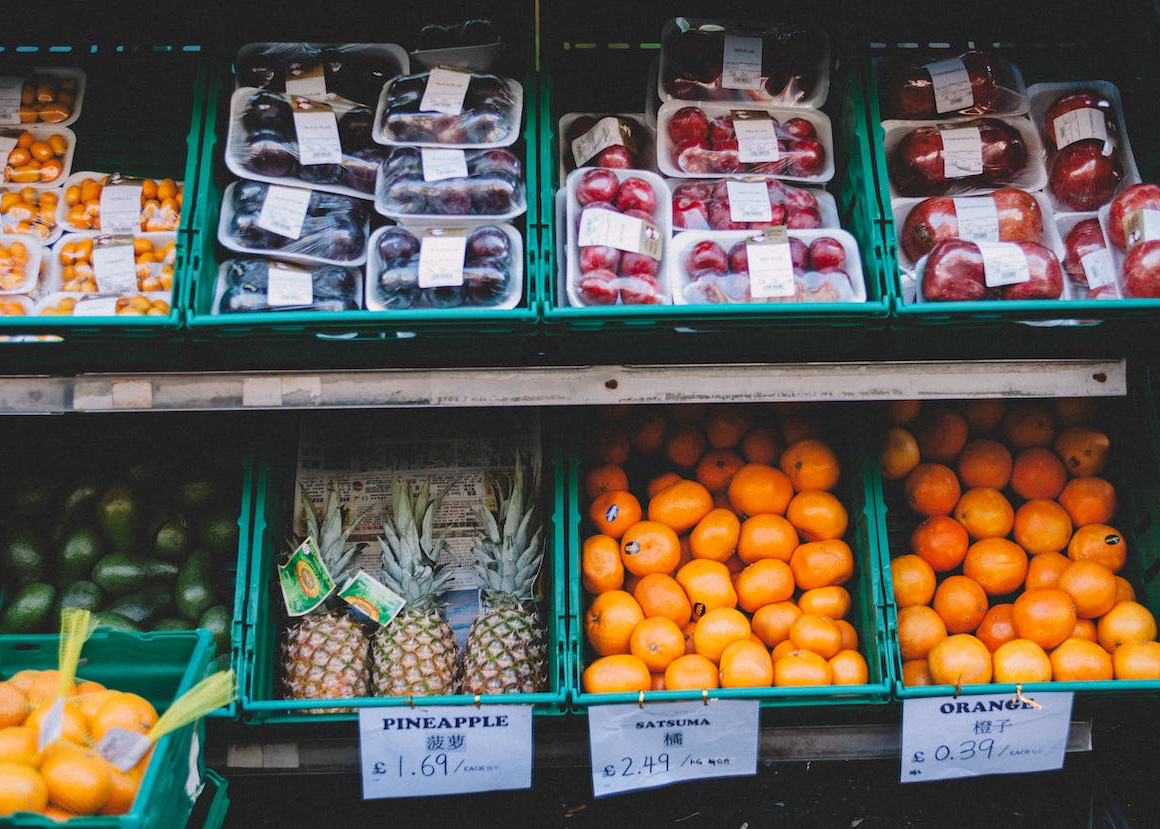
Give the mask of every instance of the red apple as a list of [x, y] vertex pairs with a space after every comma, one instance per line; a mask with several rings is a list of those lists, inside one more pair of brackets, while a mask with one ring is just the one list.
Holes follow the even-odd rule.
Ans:
[[697, 199], [703, 201], [708, 201], [712, 196], [714, 190], [707, 182], [686, 182], [676, 187], [673, 192], [674, 199], [678, 197], [688, 197]]
[[731, 273], [744, 274], [749, 274], [748, 264], [747, 247], [747, 242], [741, 242], [734, 245], [729, 252], [729, 270]]
[[655, 194], [650, 184], [642, 179], [632, 177], [624, 179], [621, 183], [614, 202], [620, 210], [625, 211], [632, 209], [639, 209], [651, 215], [655, 213], [657, 204]]
[[1031, 278], [1027, 282], [1005, 286], [999, 289], [1001, 300], [1057, 299], [1061, 298], [1063, 287], [1063, 279], [1061, 266], [1055, 254], [1047, 248], [1035, 243], [1022, 242], [1018, 243], [1026, 258]]
[[[926, 196], [943, 194], [952, 185], [945, 175], [944, 147], [941, 133], [937, 127], [920, 127], [907, 134], [895, 149], [888, 165], [891, 179], [900, 195], [909, 196]], [[1028, 155], [1027, 147], [1017, 129], [998, 119], [980, 119], [961, 126], [974, 126], [979, 129], [982, 146], [982, 173], [976, 177], [967, 177], [960, 180], [969, 183], [976, 180], [985, 185], [997, 185], [1012, 181], [1026, 166]]]
[[607, 270], [597, 270], [584, 274], [580, 279], [578, 285], [579, 291], [584, 302], [590, 305], [611, 305], [616, 303], [620, 292], [614, 284], [618, 277], [615, 273]]
[[674, 196], [672, 208], [673, 214], [673, 224], [674, 228], [697, 229], [705, 229], [709, 228], [708, 215], [708, 210], [704, 202], [699, 198], [688, 196]]
[[1066, 254], [1063, 265], [1068, 276], [1076, 283], [1084, 287], [1088, 287], [1088, 277], [1082, 261], [1085, 256], [1100, 250], [1106, 250], [1105, 239], [1097, 219], [1091, 218], [1079, 222], [1069, 231], [1064, 240]]
[[990, 198], [995, 202], [999, 223], [999, 241], [1043, 243], [1043, 214], [1038, 202], [1031, 194], [1017, 189], [1005, 188], [991, 193]]
[[712, 190], [711, 198], [716, 201], [727, 202], [729, 201], [728, 179], [721, 179], [714, 184]]
[[656, 281], [646, 276], [621, 279], [620, 296], [623, 303], [628, 305], [645, 304], [659, 304], [663, 302], [663, 296]]
[[735, 129], [731, 117], [727, 116], [720, 116], [713, 119], [709, 124], [707, 137], [711, 145], [721, 141], [736, 139]]
[[788, 120], [781, 124], [781, 131], [793, 138], [815, 138], [817, 135], [814, 125], [808, 119], [797, 117]]
[[618, 177], [612, 171], [597, 168], [589, 171], [581, 176], [575, 187], [575, 194], [580, 204], [585, 206], [597, 202], [610, 202], [616, 197], [620, 184]]
[[745, 229], [745, 224], [733, 221], [729, 205], [725, 202], [713, 201], [708, 206], [708, 221], [710, 229], [719, 230], [738, 230]]
[[815, 195], [807, 189], [795, 187], [784, 187], [784, 201], [788, 208], [808, 208], [818, 210], [818, 201]]
[[812, 137], [790, 141], [787, 152], [790, 159], [790, 166], [796, 176], [809, 177], [820, 175], [825, 167], [825, 151], [820, 142]]
[[667, 124], [667, 131], [670, 139], [674, 144], [688, 140], [704, 140], [709, 129], [709, 121], [703, 110], [694, 106], [689, 106], [681, 109], [674, 113]]
[[1056, 148], [1059, 142], [1056, 135], [1055, 124], [1056, 119], [1070, 112], [1081, 109], [1095, 109], [1102, 110], [1106, 129], [1110, 137], [1115, 131], [1114, 118], [1111, 107], [1111, 102], [1097, 93], [1084, 91], [1068, 94], [1060, 98], [1050, 105], [1044, 115], [1045, 132], [1051, 149]]
[[832, 237], [818, 237], [809, 245], [809, 260], [811, 269], [819, 271], [824, 268], [843, 268], [845, 264], [845, 251], [840, 242]]
[[988, 290], [985, 284], [983, 261], [977, 246], [973, 243], [955, 239], [941, 241], [934, 246], [927, 260], [921, 279], [921, 290], [924, 299], [929, 302], [964, 301], [982, 300], [987, 298]]
[[958, 222], [953, 200], [948, 197], [931, 197], [913, 206], [904, 221], [900, 235], [900, 242], [903, 252], [914, 263], [930, 251], [939, 241], [958, 237]]
[[[932, 79], [925, 65], [937, 59], [930, 58], [907, 58], [893, 64], [885, 70], [879, 83], [881, 113], [883, 118], [914, 119], [934, 117], [938, 114]], [[997, 69], [997, 61], [988, 53], [980, 51], [968, 51], [959, 56], [970, 78], [972, 90], [972, 105], [954, 112], [958, 114], [977, 115], [993, 111], [1000, 104], [1002, 92]]]
[[814, 229], [822, 227], [822, 221], [818, 211], [808, 208], [792, 209], [788, 215], [786, 221], [787, 228], [796, 229]]
[[809, 257], [808, 248], [801, 240], [795, 237], [790, 237], [789, 242], [792, 262], [795, 273], [799, 273], [804, 272], [807, 266]]
[[1104, 143], [1094, 138], [1073, 143], [1065, 147], [1055, 155], [1051, 165], [1049, 180], [1051, 189], [1064, 205], [1076, 211], [1094, 211], [1111, 201], [1122, 180], [1122, 170], [1114, 156], [1103, 154]]
[[621, 258], [619, 273], [624, 276], [646, 276], [655, 277], [659, 272], [659, 261], [643, 254], [629, 252], [625, 252]]
[[1128, 254], [1123, 266], [1123, 295], [1128, 298], [1160, 298], [1160, 241], [1146, 241], [1136, 245]]
[[1142, 183], [1129, 186], [1112, 201], [1107, 223], [1107, 229], [1109, 240], [1122, 251], [1126, 248], [1125, 231], [1123, 225], [1124, 219], [1133, 212], [1145, 209], [1160, 210], [1160, 186], [1148, 183]]
[[599, 245], [580, 247], [580, 269], [582, 273], [600, 270], [617, 271], [621, 258], [621, 252], [613, 247]]
[[723, 247], [715, 242], [706, 240], [694, 244], [690, 252], [686, 269], [689, 273], [699, 276], [706, 272], [724, 274], [728, 271], [729, 263], [727, 254]]
[[614, 145], [605, 148], [597, 154], [594, 165], [601, 168], [620, 169], [627, 169], [637, 166], [635, 157], [624, 145]]

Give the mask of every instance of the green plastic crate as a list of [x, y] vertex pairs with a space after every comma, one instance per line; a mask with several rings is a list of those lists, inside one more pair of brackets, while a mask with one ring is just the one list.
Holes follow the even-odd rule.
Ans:
[[[204, 790], [199, 797], [197, 806], [187, 825], [190, 829], [221, 829], [225, 822], [230, 802], [228, 794], [228, 784], [226, 779], [212, 770], [207, 769], [204, 776], [204, 783], [213, 789], [209, 791]], [[205, 797], [210, 797], [209, 805], [203, 809], [202, 802]]]
[[[854, 579], [845, 585], [853, 599], [849, 618], [859, 633], [859, 649], [867, 661], [870, 682], [861, 685], [805, 687], [773, 687], [708, 690], [709, 699], [758, 699], [763, 707], [804, 707], [877, 705], [888, 702], [896, 679], [896, 670], [889, 660], [881, 604], [882, 587], [878, 561], [880, 555], [873, 484], [868, 467], [872, 465], [864, 450], [853, 440], [837, 446], [844, 471], [836, 493], [849, 512], [850, 524], [844, 539], [850, 545], [855, 561]], [[581, 556], [586, 508], [581, 507], [580, 452], [574, 444], [569, 451], [568, 510], [569, 625], [571, 666], [569, 677], [573, 710], [583, 713], [592, 705], [639, 702], [641, 693], [585, 694], [580, 683], [583, 670], [595, 656], [585, 645], [583, 616], [590, 602], [581, 585]], [[643, 702], [702, 700], [703, 691], [649, 691], [643, 693]], [[579, 425], [571, 434], [584, 434]]]
[[[309, 713], [319, 707], [319, 700], [286, 700], [279, 697], [279, 647], [283, 622], [283, 602], [277, 581], [276, 562], [284, 555], [291, 525], [294, 496], [297, 437], [292, 428], [266, 441], [258, 474], [254, 479], [254, 514], [248, 559], [249, 583], [246, 617], [247, 631], [240, 693], [243, 719], [262, 724], [349, 722], [358, 719], [355, 713]], [[340, 700], [341, 708], [397, 707], [409, 705], [530, 704], [536, 716], [553, 716], [565, 713], [567, 668], [566, 643], [566, 603], [564, 549], [564, 479], [558, 439], [551, 434], [545, 422], [544, 470], [551, 472], [552, 506], [548, 537], [549, 548], [544, 560], [542, 615], [546, 625], [549, 657], [547, 691], [535, 694], [482, 695], [478, 697], [466, 694], [410, 698], [368, 697]]]
[[[213, 648], [209, 631], [176, 631], [139, 634], [102, 630], [95, 632], [82, 649], [78, 677], [95, 680], [111, 688], [136, 693], [146, 698], [160, 711], [210, 673]], [[204, 728], [199, 721], [164, 736], [157, 744], [132, 809], [125, 815], [114, 817], [81, 817], [70, 820], [68, 825], [88, 829], [142, 829], [146, 827], [183, 826], [191, 813], [196, 795], [191, 796], [184, 787], [194, 771], [198, 780], [204, 771], [201, 746], [204, 741]], [[57, 668], [58, 635], [33, 635], [0, 639], [0, 672], [7, 677], [23, 669], [45, 670]], [[51, 818], [20, 813], [14, 816], [0, 818], [0, 826], [57, 827]]]
[[[177, 235], [176, 261], [170, 314], [164, 317], [75, 318], [71, 317], [0, 317], [0, 336], [47, 335], [84, 342], [120, 338], [176, 339], [184, 320], [184, 302], [191, 278], [190, 233], [196, 202], [197, 167], [203, 126], [207, 69], [202, 46], [175, 40], [165, 45], [125, 45], [77, 43], [57, 46], [0, 46], [0, 70], [25, 66], [77, 66], [87, 73], [87, 86], [79, 119], [70, 127], [77, 135], [73, 171], [121, 172], [128, 176], [169, 177], [184, 183], [183, 209]], [[7, 345], [33, 346], [53, 341], [28, 339]]]
[[[1155, 614], [1160, 614], [1160, 524], [1157, 513], [1160, 502], [1160, 465], [1155, 450], [1156, 410], [1142, 391], [1127, 399], [1105, 399], [1100, 403], [1104, 418], [1097, 422], [1106, 427], [1112, 440], [1113, 466], [1104, 474], [1116, 487], [1118, 506], [1111, 525], [1121, 531], [1128, 544], [1128, 559], [1122, 575], [1131, 582], [1137, 593], [1137, 599]], [[893, 598], [890, 559], [909, 551], [908, 538], [918, 519], [900, 506], [901, 482], [883, 482], [878, 465], [873, 463], [871, 472], [878, 513], [877, 527], [884, 604], [888, 628], [886, 643], [895, 678], [894, 695], [900, 699], [951, 695], [957, 692], [953, 685], [903, 686], [897, 635], [897, 606]], [[1082, 695], [1135, 694], [1160, 692], [1160, 680], [1106, 680], [1092, 681], [1022, 683], [1023, 692], [1073, 691]], [[1015, 693], [1018, 685], [1006, 682], [962, 686], [961, 695]], [[867, 446], [867, 453], [875, 457], [878, 449]], [[870, 444], [879, 438], [867, 431]]]

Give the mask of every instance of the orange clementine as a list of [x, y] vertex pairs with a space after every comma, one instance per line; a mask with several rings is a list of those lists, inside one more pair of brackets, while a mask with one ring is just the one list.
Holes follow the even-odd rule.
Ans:
[[109, 797], [97, 814], [104, 815], [124, 815], [131, 809], [140, 785], [140, 778], [133, 769], [126, 773], [112, 766], [110, 770], [112, 778], [112, 789]]
[[582, 587], [590, 593], [595, 594], [619, 588], [623, 585], [625, 573], [618, 540], [603, 534], [596, 534], [584, 539], [581, 555]]
[[1105, 433], [1088, 427], [1074, 426], [1066, 429], [1059, 433], [1054, 442], [1053, 447], [1063, 462], [1069, 474], [1075, 477], [1085, 477], [1099, 475], [1107, 465], [1111, 442]]
[[1136, 595], [1135, 590], [1127, 579], [1117, 575], [1116, 577], [1117, 595], [1117, 603], [1121, 601], [1136, 601]]
[[1090, 619], [1078, 618], [1070, 638], [1078, 638], [1093, 642], [1098, 642], [1097, 632], [1095, 622]]
[[47, 787], [50, 802], [66, 810], [80, 814], [93, 814], [103, 807], [112, 792], [112, 766], [108, 761], [89, 748], [66, 752], [58, 752], [49, 756], [41, 765], [40, 772]]
[[1118, 603], [1097, 621], [1097, 638], [1100, 645], [1111, 654], [1127, 643], [1156, 640], [1157, 626], [1154, 616], [1145, 606], [1133, 601], [1127, 601]]
[[1050, 681], [1052, 677], [1052, 667], [1047, 653], [1036, 643], [1023, 639], [1015, 639], [1000, 646], [992, 655], [994, 681], [1000, 683], [1025, 683]]
[[618, 540], [629, 527], [640, 521], [642, 516], [640, 502], [628, 491], [610, 491], [598, 495], [590, 505], [588, 514], [591, 522], [596, 531]]
[[1009, 603], [1001, 603], [993, 606], [989, 609], [975, 632], [975, 636], [993, 653], [1002, 645], [1017, 638], [1014, 626], [1014, 620], [1013, 605]]
[[652, 673], [663, 671], [672, 661], [685, 653], [685, 643], [680, 627], [670, 619], [658, 617], [644, 619], [636, 626], [630, 638], [630, 652], [641, 659]]
[[903, 660], [925, 659], [934, 645], [948, 636], [946, 624], [938, 613], [930, 607], [921, 604], [900, 609], [897, 615], [897, 632], [901, 656]]
[[683, 480], [681, 476], [675, 472], [667, 472], [652, 478], [647, 485], [646, 490], [647, 496], [650, 500], [662, 491], [678, 481]]
[[671, 662], [665, 670], [664, 675], [666, 690], [691, 690], [714, 689], [719, 687], [719, 675], [718, 668], [712, 661], [698, 654], [690, 653], [679, 657]]
[[693, 636], [695, 652], [719, 664], [724, 649], [734, 642], [748, 639], [751, 632], [751, 627], [747, 617], [738, 610], [731, 608], [718, 608], [707, 611], [697, 622]]
[[582, 674], [582, 686], [585, 693], [624, 693], [652, 690], [652, 680], [648, 668], [640, 658], [629, 654], [619, 654], [602, 657], [593, 661]]
[[1102, 563], [1115, 573], [1119, 573], [1126, 561], [1127, 553], [1127, 546], [1122, 534], [1111, 526], [1100, 524], [1092, 524], [1077, 529], [1067, 546], [1067, 556], [1073, 560], [1089, 559]]
[[802, 590], [845, 584], [852, 577], [854, 564], [852, 551], [846, 543], [839, 539], [805, 543], [798, 546], [792, 555], [789, 563], [797, 586]]
[[737, 576], [735, 587], [738, 597], [738, 607], [746, 612], [753, 613], [763, 606], [788, 600], [794, 595], [795, 583], [792, 570], [786, 562], [775, 559], [765, 559], [746, 566]]
[[748, 463], [757, 463], [769, 465], [776, 464], [783, 450], [782, 439], [779, 432], [773, 428], [758, 426], [750, 430], [743, 439], [739, 448], [742, 455]]
[[643, 576], [633, 591], [633, 596], [637, 601], [646, 619], [655, 617], [666, 618], [679, 625], [684, 625], [690, 620], [692, 613], [691, 603], [678, 582], [668, 574], [655, 573]]
[[664, 441], [664, 452], [669, 461], [679, 468], [690, 469], [695, 466], [707, 447], [707, 440], [699, 426], [689, 423], [677, 423], [670, 427]]
[[[21, 688], [17, 685], [24, 693], [33, 708], [39, 707], [43, 702], [55, 700], [59, 695], [59, 672], [53, 668], [39, 672], [31, 681], [27, 688]], [[68, 697], [75, 695], [75, 687], [66, 690], [64, 696]], [[9, 681], [15, 683], [15, 676]]]
[[882, 405], [887, 422], [896, 425], [904, 425], [914, 420], [920, 414], [922, 407], [921, 401], [915, 400], [893, 400]]
[[695, 479], [707, 488], [712, 494], [720, 493], [725, 491], [736, 472], [745, 465], [745, 460], [736, 452], [726, 449], [711, 449], [705, 453], [697, 463], [694, 473]]
[[837, 456], [828, 445], [817, 439], [805, 439], [790, 445], [781, 456], [779, 467], [790, 479], [795, 491], [810, 490], [832, 490], [838, 483], [840, 476], [840, 464]]
[[1062, 682], [1071, 681], [1090, 681], [1111, 680], [1114, 676], [1112, 656], [1097, 643], [1074, 637], [1066, 640], [1050, 652], [1049, 657], [1052, 665], [1054, 681]]
[[691, 602], [693, 610], [693, 618], [699, 618], [707, 611], [719, 608], [736, 608], [738, 597], [733, 585], [729, 568], [723, 563], [700, 559], [696, 559], [683, 566], [676, 572], [675, 577]]
[[671, 573], [676, 568], [680, 558], [680, 543], [675, 531], [665, 524], [649, 520], [636, 522], [625, 531], [620, 541], [622, 560], [627, 571], [640, 577], [651, 573]]
[[750, 563], [763, 559], [777, 559], [789, 561], [799, 542], [798, 532], [784, 516], [770, 513], [750, 516], [741, 524], [737, 545], [737, 555], [743, 562]]
[[704, 422], [705, 432], [710, 446], [716, 449], [727, 449], [737, 446], [752, 424], [753, 418], [752, 410], [748, 406], [723, 404], [710, 407]]
[[854, 650], [843, 649], [829, 659], [832, 675], [832, 685], [856, 685], [869, 683], [869, 672], [867, 664], [861, 654]]
[[31, 706], [25, 694], [8, 682], [0, 682], [0, 728], [5, 728], [22, 724], [31, 710]]
[[691, 619], [688, 623], [682, 626], [682, 632], [685, 642], [685, 654], [691, 654], [695, 653], [693, 641], [693, 634], [696, 625], [696, 621]]
[[915, 605], [928, 605], [933, 598], [937, 584], [935, 572], [923, 558], [913, 553], [892, 558], [890, 565], [894, 599], [899, 608]]
[[720, 687], [727, 688], [766, 687], [771, 686], [773, 679], [773, 666], [769, 651], [762, 645], [749, 640], [734, 642], [725, 648], [720, 657]]
[[965, 418], [948, 407], [938, 406], [923, 411], [915, 422], [912, 431], [919, 446], [921, 455], [925, 460], [943, 463], [950, 463], [960, 454], [967, 442], [969, 429]]
[[891, 427], [884, 435], [879, 461], [882, 477], [886, 480], [901, 480], [920, 463], [920, 452], [917, 442], [911, 433], [902, 427]]
[[936, 685], [966, 685], [988, 683], [992, 677], [992, 661], [991, 654], [982, 642], [970, 634], [961, 633], [947, 637], [936, 644], [931, 650], [927, 658], [932, 682]]
[[644, 614], [639, 604], [631, 594], [622, 590], [610, 590], [596, 596], [590, 605], [586, 617], [586, 635], [595, 652], [602, 656], [629, 653], [632, 631], [644, 618]]
[[1016, 401], [1009, 406], [1002, 421], [1002, 434], [1008, 445], [1018, 449], [1033, 447], [1045, 447], [1050, 445], [1055, 433], [1055, 429], [1052, 414], [1048, 407], [1039, 401]]
[[26, 765], [35, 765], [34, 761], [38, 752], [38, 741], [39, 735], [37, 730], [26, 726], [10, 726], [0, 730], [0, 763], [16, 763]]
[[801, 440], [820, 437], [821, 433], [821, 425], [815, 417], [791, 415], [782, 419], [781, 430], [783, 441], [787, 446]]
[[839, 539], [844, 535], [848, 525], [848, 514], [841, 502], [831, 493], [821, 490], [802, 490], [792, 498], [785, 512], [785, 516], [795, 528], [802, 540], [812, 542]]
[[999, 427], [1007, 408], [1007, 402], [999, 398], [962, 400], [958, 407], [960, 412], [967, 421], [971, 432], [975, 434], [982, 434], [991, 432]]
[[1049, 401], [1058, 423], [1063, 427], [1079, 425], [1089, 421], [1094, 417], [1097, 411], [1097, 399], [1089, 397], [1064, 397], [1062, 398], [1054, 398]]
[[716, 508], [705, 514], [688, 535], [692, 557], [720, 561], [724, 561], [730, 558], [737, 549], [741, 528], [741, 524], [735, 513], [728, 509]]
[[789, 638], [797, 648], [811, 651], [828, 660], [841, 649], [842, 635], [841, 630], [831, 618], [808, 613], [804, 613], [791, 624]]
[[42, 813], [48, 805], [48, 789], [42, 776], [32, 767], [13, 763], [0, 763], [0, 815], [9, 816], [16, 812]]
[[965, 528], [949, 515], [936, 515], [928, 518], [917, 526], [910, 537], [910, 549], [926, 561], [936, 573], [948, 572], [958, 567], [964, 559], [970, 544], [969, 536]]
[[651, 681], [651, 690], [656, 691], [661, 691], [665, 690], [664, 675], [663, 673], [650, 673]]
[[649, 500], [647, 513], [649, 520], [659, 522], [671, 528], [677, 533], [683, 533], [695, 526], [713, 507], [711, 494], [700, 482], [689, 480], [680, 480], [666, 488]]
[[1151, 680], [1160, 679], [1160, 642], [1152, 641], [1126, 643], [1113, 653], [1114, 677], [1119, 680]]
[[932, 685], [933, 681], [930, 674], [927, 660], [924, 658], [903, 662], [902, 667], [902, 679], [904, 687], [915, 687]]
[[846, 616], [851, 606], [851, 597], [848, 591], [840, 586], [828, 586], [805, 591], [798, 597], [798, 606], [804, 613], [825, 616], [836, 621]]
[[1049, 499], [1036, 499], [1024, 502], [1015, 513], [1013, 532], [1014, 540], [1028, 553], [1032, 555], [1049, 552], [1058, 552], [1067, 547], [1072, 535], [1072, 526], [1070, 518], [1065, 510], [1054, 501]]
[[149, 702], [140, 696], [132, 693], [121, 693], [104, 702], [90, 721], [93, 740], [97, 743], [110, 728], [119, 728], [142, 734], [147, 733], [157, 721], [158, 717], [156, 710]]
[[1029, 589], [1040, 587], [1057, 587], [1060, 575], [1070, 561], [1067, 557], [1059, 553], [1042, 553], [1031, 557], [1025, 582], [1025, 587]]
[[841, 646], [843, 650], [857, 650], [859, 640], [857, 631], [851, 623], [844, 619], [835, 619], [835, 623], [839, 626], [842, 634], [842, 644]]
[[1076, 607], [1077, 615], [1082, 618], [1094, 619], [1105, 614], [1116, 604], [1117, 590], [1114, 574], [1104, 564], [1091, 560], [1081, 560], [1068, 563], [1061, 573], [1057, 586], [1070, 595]]
[[771, 660], [776, 664], [779, 659], [788, 654], [797, 650], [793, 643], [788, 637], [771, 649]]
[[948, 515], [952, 512], [961, 495], [961, 488], [958, 479], [953, 471], [945, 465], [936, 463], [920, 463], [906, 477], [904, 483], [904, 491], [908, 504], [913, 511], [922, 516]]
[[1057, 588], [1034, 588], [1026, 591], [1014, 600], [1013, 619], [1018, 638], [1028, 639], [1048, 650], [1057, 646], [1069, 637], [1074, 629], [1077, 616], [1074, 603], [1067, 593]]
[[952, 634], [970, 633], [978, 628], [988, 609], [988, 601], [986, 592], [978, 582], [968, 576], [956, 575], [947, 578], [937, 587], [933, 601], [933, 608], [946, 624], [947, 631]]
[[783, 515], [793, 496], [793, 488], [789, 477], [779, 470], [767, 465], [750, 463], [744, 466], [733, 476], [727, 490], [730, 501], [736, 511], [746, 516], [768, 513]]
[[1011, 454], [1005, 446], [993, 440], [980, 438], [972, 441], [965, 446], [956, 463], [956, 470], [962, 484], [969, 488], [985, 487], [1000, 490], [1006, 487], [1011, 478], [1013, 463]]
[[954, 516], [967, 530], [970, 537], [974, 540], [1005, 537], [1011, 530], [1014, 522], [1014, 511], [1009, 501], [997, 489], [982, 487], [969, 490], [962, 495], [955, 508]]
[[1067, 481], [1067, 472], [1063, 464], [1053, 452], [1043, 447], [1031, 447], [1021, 451], [1015, 460], [1011, 478], [1011, 488], [1021, 497], [1027, 500], [1059, 497]]
[[986, 538], [974, 543], [969, 549], [963, 563], [963, 574], [975, 580], [981, 585], [988, 596], [998, 596], [1011, 593], [1023, 585], [1028, 573], [1029, 564], [1027, 555], [1022, 548], [1004, 538]]
[[1075, 527], [1082, 527], [1089, 524], [1106, 524], [1114, 517], [1117, 506], [1116, 492], [1113, 486], [1103, 478], [1092, 476], [1091, 477], [1073, 478], [1068, 481], [1058, 497], [1058, 501], [1068, 512]]
[[[87, 746], [93, 744], [93, 737], [89, 721], [85, 716], [79, 706], [70, 700], [63, 706], [61, 738], [80, 746]], [[55, 701], [45, 701], [33, 709], [23, 724], [38, 731], [42, 729], [44, 721], [53, 707]]]
[[659, 411], [645, 410], [637, 413], [629, 422], [628, 434], [632, 451], [638, 454], [649, 455], [657, 453], [663, 448], [667, 425], [667, 420]]
[[798, 649], [790, 650], [774, 662], [773, 686], [782, 687], [798, 687], [831, 685], [833, 677], [832, 669], [828, 661], [812, 651]]
[[42, 672], [34, 670], [26, 669], [17, 672], [7, 679], [6, 681], [22, 693], [27, 697], [34, 681], [39, 677]]
[[589, 456], [593, 463], [599, 465], [609, 464], [623, 466], [628, 457], [630, 450], [630, 443], [627, 435], [620, 425], [613, 423], [599, 423], [594, 426], [593, 431], [589, 438]]
[[588, 499], [592, 500], [604, 493], [612, 491], [627, 491], [629, 487], [629, 480], [622, 467], [612, 464], [605, 464], [591, 468], [585, 475], [585, 491]]
[[763, 606], [754, 612], [751, 622], [752, 631], [758, 635], [767, 646], [772, 647], [788, 639], [791, 625], [803, 613], [793, 601], [782, 601]]

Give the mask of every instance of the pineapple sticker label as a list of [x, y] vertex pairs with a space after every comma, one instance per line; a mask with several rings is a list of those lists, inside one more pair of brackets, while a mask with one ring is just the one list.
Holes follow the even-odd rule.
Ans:
[[284, 564], [278, 564], [279, 581], [288, 615], [294, 617], [306, 615], [312, 612], [322, 604], [335, 589], [335, 583], [322, 560], [315, 538], [307, 537]]
[[405, 603], [405, 599], [360, 569], [338, 593], [339, 598], [351, 605], [357, 612], [380, 626], [388, 624], [401, 610]]

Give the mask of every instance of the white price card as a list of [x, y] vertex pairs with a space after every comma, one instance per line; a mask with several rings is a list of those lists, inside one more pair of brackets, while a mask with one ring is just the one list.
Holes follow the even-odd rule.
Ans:
[[418, 267], [418, 284], [420, 288], [458, 287], [462, 285], [464, 280], [464, 266], [467, 236], [458, 234], [447, 234], [435, 236], [424, 236], [420, 241], [420, 247]]
[[1080, 259], [1089, 290], [1093, 290], [1115, 284], [1115, 268], [1109, 251], [1106, 247], [1089, 252]]
[[587, 132], [571, 141], [571, 148], [576, 166], [581, 166], [608, 147], [616, 145], [626, 145], [626, 140], [622, 132], [620, 120], [614, 116], [607, 116], [599, 121]]
[[0, 165], [6, 165], [9, 154], [16, 148], [18, 142], [17, 138], [0, 135]]
[[471, 72], [461, 70], [438, 67], [430, 71], [420, 106], [421, 111], [433, 111], [451, 115], [460, 115], [471, 78]]
[[772, 220], [772, 208], [767, 185], [762, 181], [755, 182], [726, 180], [731, 220], [735, 222], [768, 222]]
[[329, 164], [342, 164], [342, 151], [335, 113], [327, 106], [311, 103], [302, 98], [295, 98], [296, 109], [293, 114], [300, 163], [304, 165]]
[[103, 293], [131, 293], [137, 291], [138, 287], [134, 247], [132, 243], [126, 244], [113, 244], [95, 245], [93, 249], [93, 269], [98, 290]]
[[653, 224], [638, 218], [603, 209], [585, 209], [581, 215], [578, 237], [578, 246], [583, 247], [595, 245], [609, 246], [623, 251], [643, 254], [659, 260], [661, 256], [662, 245], [659, 229]]
[[115, 316], [118, 297], [97, 297], [79, 300], [73, 309], [73, 316], [77, 317], [88, 316]]
[[952, 199], [957, 219], [958, 229], [957, 238], [969, 241], [999, 241], [999, 220], [997, 206], [991, 196], [978, 196], [976, 197], [958, 197]]
[[441, 795], [530, 788], [532, 761], [532, 707], [517, 705], [453, 706], [360, 708], [359, 713], [360, 751], [364, 799]]
[[974, 127], [940, 129], [943, 146], [944, 174], [946, 178], [962, 178], [981, 174], [984, 170], [983, 159], [983, 145], [979, 128]]
[[761, 88], [762, 50], [762, 41], [760, 37], [750, 37], [725, 34], [721, 86], [727, 89], [757, 89]]
[[311, 190], [271, 185], [267, 189], [259, 215], [257, 224], [261, 228], [291, 239], [300, 239], [302, 226], [306, 216], [311, 196]]
[[1029, 265], [1026, 257], [1019, 245], [1014, 243], [984, 242], [976, 242], [983, 260], [984, 276], [985, 284], [989, 289], [1028, 282], [1031, 278]]
[[594, 796], [599, 797], [626, 791], [656, 787], [694, 779], [755, 775], [757, 762], [759, 726], [759, 703], [755, 700], [713, 700], [707, 702], [604, 705], [590, 706], [588, 718]]
[[970, 76], [963, 62], [958, 57], [927, 64], [925, 67], [931, 76], [937, 113], [941, 114], [955, 111], [973, 106], [974, 102]]
[[1073, 696], [1070, 692], [1042, 692], [1019, 697], [1012, 694], [907, 699], [903, 701], [903, 715], [900, 781], [904, 783], [988, 775], [1044, 771], [1062, 768], [1070, 724]]
[[20, 113], [21, 95], [24, 80], [18, 77], [0, 76], [0, 124], [10, 125], [21, 123]]
[[757, 299], [793, 296], [796, 290], [791, 250], [787, 240], [785, 243], [747, 243], [746, 249], [750, 278], [750, 293], [753, 298]]
[[777, 161], [780, 156], [776, 131], [773, 121], [767, 113], [758, 111], [733, 111], [731, 118], [738, 144], [738, 160], [742, 162], [768, 162]]
[[421, 160], [424, 181], [431, 182], [455, 178], [467, 178], [468, 174], [465, 151], [456, 149], [420, 148]]
[[305, 270], [272, 263], [268, 267], [267, 282], [267, 302], [271, 307], [294, 306], [307, 306], [313, 303], [313, 291], [312, 274]]
[[133, 233], [141, 230], [142, 197], [142, 186], [131, 184], [108, 184], [101, 189], [99, 201], [99, 213], [102, 232], [113, 234]]
[[320, 64], [315, 64], [296, 75], [288, 75], [285, 82], [285, 90], [287, 94], [311, 97], [323, 97], [327, 95], [324, 67]]
[[1110, 153], [1107, 126], [1104, 111], [1096, 108], [1085, 107], [1067, 112], [1055, 118], [1053, 124], [1057, 147], [1061, 149], [1075, 142], [1088, 139], [1097, 139], [1105, 143], [1105, 155]]

